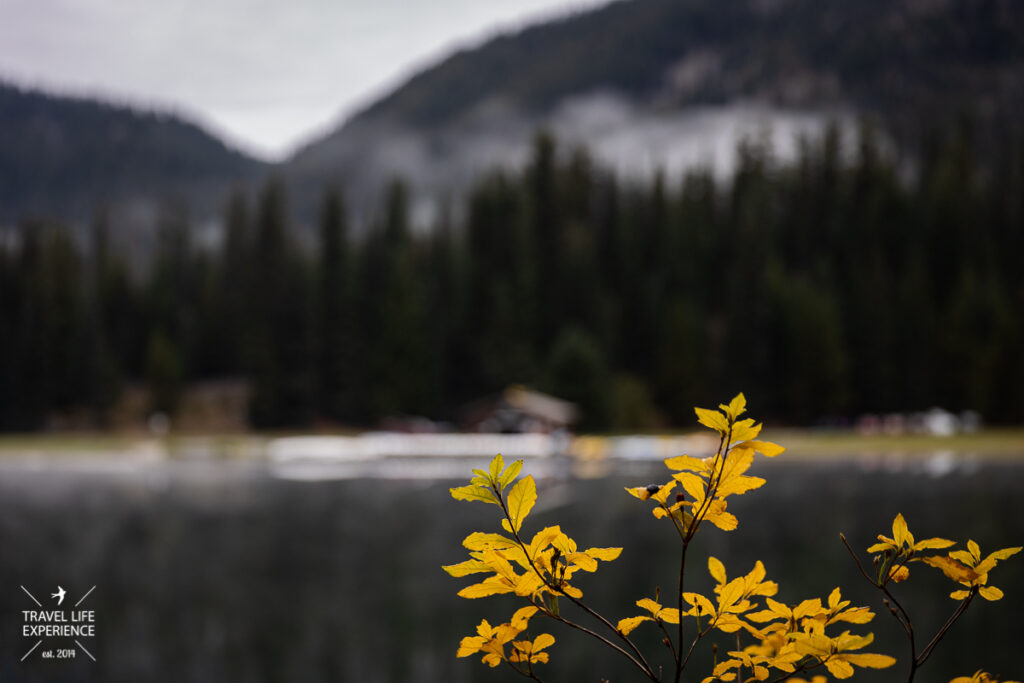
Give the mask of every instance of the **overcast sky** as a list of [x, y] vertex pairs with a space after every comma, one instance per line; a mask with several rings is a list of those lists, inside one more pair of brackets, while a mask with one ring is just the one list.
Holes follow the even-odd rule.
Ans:
[[268, 158], [279, 158], [316, 133], [326, 129], [456, 48], [475, 45], [500, 31], [599, 4], [604, 0], [201, 0], [0, 0], [0, 79], [53, 91], [101, 96], [123, 102], [172, 108], [198, 121], [246, 151]]

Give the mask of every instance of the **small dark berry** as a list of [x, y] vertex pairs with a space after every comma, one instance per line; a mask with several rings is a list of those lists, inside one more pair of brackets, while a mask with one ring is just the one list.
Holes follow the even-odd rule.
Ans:
[[655, 494], [656, 493], [660, 490], [661, 486], [659, 485], [651, 484], [646, 487], [647, 492], [651, 494]]

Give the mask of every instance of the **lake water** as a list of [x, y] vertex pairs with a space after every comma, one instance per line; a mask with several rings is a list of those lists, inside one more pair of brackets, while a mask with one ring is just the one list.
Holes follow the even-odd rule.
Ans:
[[[514, 674], [454, 656], [460, 637], [471, 633], [479, 619], [507, 620], [517, 605], [506, 597], [467, 601], [455, 595], [471, 579], [452, 579], [439, 566], [464, 560], [461, 539], [472, 530], [496, 531], [495, 508], [450, 499], [451, 472], [474, 463], [395, 464], [348, 479], [313, 481], [283, 480], [262, 464], [228, 461], [134, 463], [64, 458], [56, 461], [7, 459], [0, 470], [0, 681], [266, 681], [441, 682], [518, 680]], [[723, 560], [731, 576], [748, 571], [756, 558], [762, 558], [785, 603], [828, 594], [837, 584], [856, 602], [876, 609], [874, 650], [906, 659], [903, 637], [840, 544], [839, 531], [863, 549], [902, 511], [918, 537], [938, 535], [960, 540], [975, 538], [985, 552], [1024, 542], [1024, 468], [1004, 461], [962, 460], [947, 455], [923, 461], [894, 460], [766, 461], [755, 466], [769, 484], [730, 503], [741, 524], [733, 533], [708, 528], [693, 552], [688, 586], [709, 591], [705, 560], [709, 552]], [[675, 584], [677, 548], [673, 531], [621, 488], [666, 480], [661, 464], [622, 462], [596, 478], [574, 477], [567, 467], [530, 463], [539, 478], [540, 499], [526, 531], [557, 523], [584, 546], [624, 546], [622, 557], [579, 583], [587, 598], [614, 619], [639, 613], [633, 601]], [[1024, 634], [1017, 622], [1024, 606], [1024, 559], [1018, 556], [997, 567], [991, 581], [1007, 593], [1000, 603], [975, 602], [916, 680], [941, 681], [982, 668], [1020, 677], [1017, 650]], [[22, 635], [23, 610], [35, 608], [22, 586], [45, 606], [59, 584], [76, 602], [95, 585], [82, 604], [95, 612], [96, 636], [79, 640], [96, 662], [78, 650], [74, 660], [42, 659], [44, 645], [21, 661], [35, 641]], [[546, 681], [641, 680], [614, 655], [579, 635], [551, 625], [556, 642]], [[925, 637], [953, 610], [949, 582], [935, 570], [917, 564], [904, 601]], [[905, 681], [905, 661], [890, 672], [858, 672], [856, 680]], [[707, 661], [697, 663], [690, 681], [705, 676]], [[661, 657], [656, 641], [649, 643], [654, 658]]]

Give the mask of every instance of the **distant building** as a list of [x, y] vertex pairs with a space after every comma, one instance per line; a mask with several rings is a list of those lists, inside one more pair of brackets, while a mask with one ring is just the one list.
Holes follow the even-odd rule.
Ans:
[[548, 433], [567, 429], [576, 421], [578, 410], [575, 404], [517, 385], [512, 385], [501, 393], [478, 400], [465, 409], [462, 424], [464, 431], [490, 433]]
[[144, 385], [134, 384], [126, 386], [112, 412], [111, 425], [114, 429], [131, 430], [142, 428], [152, 428], [154, 424], [166, 423], [166, 428], [196, 432], [239, 432], [248, 430], [248, 408], [251, 397], [251, 388], [248, 381], [238, 378], [225, 378], [192, 383], [183, 388], [176, 415], [152, 414], [150, 393]]

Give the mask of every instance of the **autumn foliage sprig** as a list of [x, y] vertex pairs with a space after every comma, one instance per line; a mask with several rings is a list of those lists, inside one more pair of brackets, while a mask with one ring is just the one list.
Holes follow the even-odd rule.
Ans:
[[[506, 664], [521, 675], [542, 682], [537, 665], [548, 663], [555, 637], [540, 626], [546, 620], [583, 633], [628, 660], [638, 673], [654, 683], [679, 682], [698, 644], [719, 634], [728, 634], [732, 645], [724, 658], [718, 658], [702, 682], [807, 681], [800, 676], [811, 672], [813, 683], [824, 681], [819, 668], [842, 680], [853, 675], [856, 668], [887, 668], [897, 663], [893, 656], [862, 651], [873, 643], [873, 633], [852, 633], [876, 615], [866, 607], [852, 606], [837, 586], [825, 599], [814, 597], [792, 604], [775, 601], [779, 588], [759, 560], [747, 574], [730, 579], [723, 562], [708, 556], [707, 567], [716, 584], [710, 596], [686, 589], [687, 556], [692, 541], [705, 522], [727, 532], [737, 529], [739, 520], [728, 510], [728, 498], [763, 487], [765, 479], [746, 474], [758, 453], [771, 458], [783, 452], [782, 446], [757, 440], [762, 426], [745, 417], [746, 401], [742, 393], [716, 410], [696, 408], [698, 421], [719, 435], [715, 454], [705, 459], [682, 455], [664, 460], [671, 473], [668, 482], [626, 489], [633, 497], [653, 503], [653, 516], [668, 521], [679, 544], [678, 588], [664, 605], [659, 590], [634, 602], [642, 612], [612, 620], [596, 611], [585, 600], [577, 579], [620, 557], [621, 547], [583, 549], [558, 526], [548, 526], [527, 537], [522, 528], [538, 497], [533, 476], [520, 477], [522, 460], [506, 465], [499, 453], [485, 470], [475, 470], [469, 485], [450, 489], [454, 498], [496, 505], [503, 533], [474, 532], [463, 541], [470, 559], [443, 568], [453, 576], [483, 575], [483, 579], [460, 590], [459, 596], [470, 599], [512, 593], [525, 603], [505, 622], [494, 625], [483, 619], [472, 636], [463, 637], [456, 656], [482, 655], [482, 661], [492, 667]], [[893, 525], [893, 537], [882, 536], [867, 552], [875, 554], [873, 575], [857, 560], [863, 575], [884, 594], [885, 605], [907, 632], [911, 651], [909, 681], [976, 594], [993, 601], [1002, 597], [1002, 591], [988, 584], [988, 575], [997, 562], [1021, 550], [1009, 547], [982, 558], [978, 545], [970, 540], [967, 549], [940, 555], [924, 553], [949, 548], [953, 543], [939, 537], [916, 542], [900, 514]], [[937, 567], [962, 587], [950, 595], [960, 602], [955, 613], [923, 649], [918, 649], [911, 618], [889, 589], [891, 584], [906, 581], [912, 560]], [[640, 627], [659, 629], [669, 662], [655, 667], [630, 636]], [[982, 671], [954, 682], [1000, 680]]]

